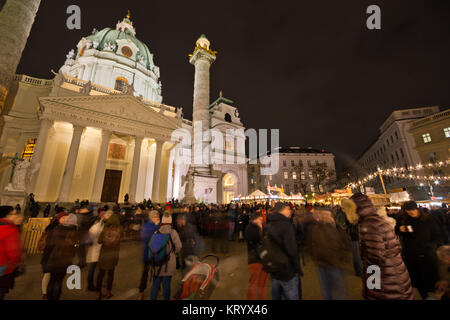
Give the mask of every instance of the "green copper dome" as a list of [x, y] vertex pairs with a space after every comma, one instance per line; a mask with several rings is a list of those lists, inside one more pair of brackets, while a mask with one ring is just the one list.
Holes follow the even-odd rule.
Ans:
[[154, 65], [153, 61], [152, 56], [146, 44], [137, 39], [132, 33], [127, 30], [123, 31], [115, 29], [110, 28], [106, 28], [90, 36], [86, 37], [87, 40], [94, 41], [98, 43], [97, 50], [102, 51], [107, 43], [113, 43], [117, 46], [116, 40], [127, 39], [131, 41], [139, 48], [139, 52], [136, 56], [136, 61], [139, 55], [143, 56], [145, 61], [146, 67], [150, 71], [153, 65]]

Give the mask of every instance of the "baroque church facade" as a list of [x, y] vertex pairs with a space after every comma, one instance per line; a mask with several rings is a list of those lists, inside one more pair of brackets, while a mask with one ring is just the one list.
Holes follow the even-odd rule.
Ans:
[[[171, 139], [175, 130], [183, 129], [193, 133], [193, 122], [183, 117], [182, 108], [177, 108], [163, 103], [160, 69], [154, 64], [153, 55], [145, 44], [136, 38], [136, 32], [129, 15], [112, 28], [106, 28], [81, 39], [77, 45], [77, 49], [70, 51], [64, 64], [51, 80], [39, 79], [23, 75], [17, 75], [12, 89], [6, 101], [3, 116], [3, 131], [0, 141], [2, 160], [0, 167], [0, 188], [11, 190], [11, 180], [18, 168], [17, 162], [28, 162], [24, 187], [26, 194], [33, 193], [38, 202], [72, 202], [78, 199], [87, 199], [94, 203], [122, 201], [127, 193], [131, 202], [140, 202], [144, 199], [150, 199], [154, 202], [164, 202], [174, 198], [183, 201], [188, 183], [189, 164], [178, 159], [192, 147]], [[209, 169], [215, 185], [208, 189], [201, 183], [195, 183], [194, 191], [195, 201], [215, 203], [229, 203], [233, 197], [247, 194], [247, 165], [244, 160], [231, 164], [211, 164]], [[221, 96], [214, 102], [210, 104], [208, 92], [202, 106], [208, 126], [225, 133], [227, 129], [244, 129], [237, 110], [232, 101]], [[194, 53], [196, 64], [195, 82], [209, 89], [209, 68], [200, 72], [207, 54], [216, 54], [209, 49], [209, 41], [203, 36], [197, 41]], [[226, 141], [218, 151], [236, 158], [245, 159], [245, 150], [238, 148], [240, 136]], [[194, 87], [194, 118], [199, 109], [195, 102], [197, 94]]]

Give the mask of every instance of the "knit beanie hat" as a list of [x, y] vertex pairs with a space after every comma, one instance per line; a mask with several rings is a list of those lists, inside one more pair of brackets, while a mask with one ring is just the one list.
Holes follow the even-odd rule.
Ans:
[[405, 210], [410, 211], [408, 210], [413, 210], [418, 209], [417, 203], [413, 201], [408, 201], [404, 203], [403, 208]]
[[164, 224], [172, 224], [172, 217], [169, 213], [165, 212], [162, 218], [162, 219], [161, 223]]

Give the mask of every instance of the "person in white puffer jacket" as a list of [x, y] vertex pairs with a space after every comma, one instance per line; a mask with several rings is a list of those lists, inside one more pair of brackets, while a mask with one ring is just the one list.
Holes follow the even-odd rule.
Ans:
[[100, 210], [99, 215], [99, 219], [93, 224], [89, 230], [89, 237], [91, 245], [89, 247], [86, 257], [86, 261], [89, 265], [88, 280], [88, 291], [96, 291], [94, 283], [94, 276], [98, 261], [102, 245], [98, 243], [99, 236], [103, 230], [104, 226], [104, 220], [108, 219], [110, 214]]

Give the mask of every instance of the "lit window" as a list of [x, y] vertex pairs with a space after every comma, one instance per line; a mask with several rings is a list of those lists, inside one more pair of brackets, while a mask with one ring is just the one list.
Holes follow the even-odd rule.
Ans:
[[323, 186], [321, 185], [319, 185], [319, 190], [322, 194], [324, 191]]
[[285, 171], [284, 174], [284, 179], [288, 179], [288, 172]]
[[450, 138], [450, 127], [446, 127], [448, 128], [444, 128], [444, 133], [446, 138]]
[[270, 181], [272, 181], [272, 175], [270, 175], [269, 178]]
[[126, 85], [128, 85], [128, 80], [122, 77], [120, 77], [116, 79], [115, 86], [115, 90], [122, 91], [125, 89]]
[[36, 143], [36, 140], [38, 139], [28, 139], [27, 143], [22, 153], [22, 159], [24, 159], [29, 158], [31, 162], [33, 156]]
[[234, 151], [234, 149], [233, 142], [231, 141], [226, 141], [226, 151]]
[[428, 143], [431, 142], [431, 135], [428, 133], [422, 135], [424, 143]]
[[310, 170], [309, 175], [309, 177], [312, 181], [314, 179], [313, 174]]
[[300, 177], [301, 175], [301, 180], [304, 180], [305, 178], [305, 174], [302, 170]]
[[315, 188], [314, 185], [311, 184], [310, 186], [311, 192], [315, 192]]
[[292, 179], [296, 180], [297, 178], [297, 174], [298, 173], [294, 172], [292, 174]]

